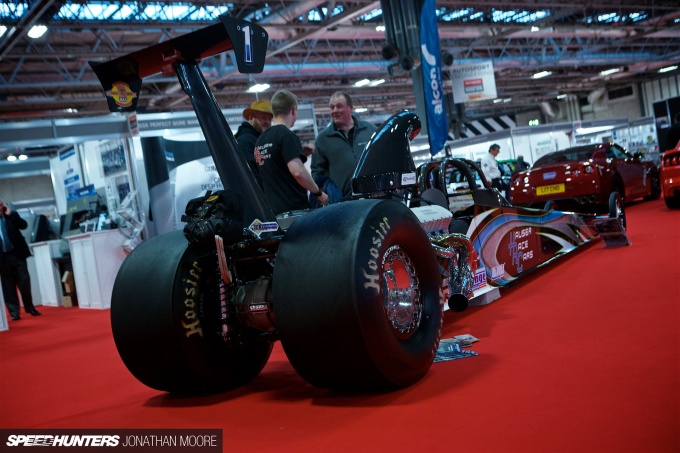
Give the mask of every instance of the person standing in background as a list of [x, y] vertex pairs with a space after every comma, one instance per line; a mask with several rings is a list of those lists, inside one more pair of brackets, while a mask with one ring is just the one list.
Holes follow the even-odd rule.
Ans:
[[496, 156], [500, 153], [500, 146], [494, 143], [490, 147], [488, 153], [481, 160], [481, 168], [488, 182], [495, 188], [502, 192], [503, 192], [503, 187], [501, 179], [501, 173], [496, 160]]
[[524, 160], [523, 155], [518, 155], [516, 161], [513, 173], [513, 175], [517, 173], [522, 172], [529, 169], [530, 167], [528, 163]]
[[269, 100], [257, 100], [243, 111], [243, 116], [246, 120], [241, 123], [235, 135], [239, 149], [246, 160], [260, 186], [262, 187], [262, 180], [259, 173], [259, 169], [253, 154], [256, 141], [261, 134], [271, 126], [273, 116]]
[[263, 133], [257, 140], [254, 153], [255, 159], [259, 166], [264, 186], [264, 194], [274, 214], [279, 214], [287, 211], [309, 209], [310, 205], [307, 196], [307, 191], [311, 192], [321, 206], [328, 204], [328, 196], [317, 186], [304, 164], [308, 158], [298, 136], [290, 130], [297, 120], [298, 108], [297, 97], [289, 91], [281, 90], [272, 95], [271, 106], [273, 114], [273, 125]]
[[[366, 145], [377, 128], [373, 124], [359, 119], [353, 115], [353, 106], [351, 97], [345, 91], [337, 91], [331, 95], [329, 104], [332, 121], [316, 138], [315, 151], [312, 157], [311, 170], [315, 181], [323, 183], [326, 179], [335, 187], [326, 189], [333, 203], [337, 198], [350, 196], [352, 192], [351, 181], [357, 163]], [[338, 192], [339, 197], [334, 196], [334, 192]], [[339, 192], [333, 189], [338, 188]]]
[[27, 228], [28, 224], [0, 198], [0, 277], [4, 299], [12, 320], [20, 320], [20, 304], [17, 295], [17, 288], [19, 289], [26, 313], [36, 316], [40, 315], [33, 305], [30, 280], [27, 264], [27, 259], [31, 254], [25, 239], [20, 231]]

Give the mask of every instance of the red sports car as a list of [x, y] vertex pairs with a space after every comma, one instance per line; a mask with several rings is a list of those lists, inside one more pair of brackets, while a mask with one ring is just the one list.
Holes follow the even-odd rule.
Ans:
[[675, 209], [680, 208], [680, 144], [673, 149], [667, 150], [664, 154], [661, 161], [661, 184], [663, 191], [664, 199], [668, 208]]
[[641, 197], [647, 199], [659, 199], [661, 192], [659, 170], [653, 163], [641, 160], [639, 154], [632, 155], [619, 145], [611, 143], [585, 145], [559, 151], [543, 156], [536, 161], [530, 170], [516, 174], [511, 181], [510, 199], [513, 204], [535, 207], [558, 205], [560, 210], [569, 210], [581, 212], [600, 212], [608, 207], [611, 194], [616, 191], [624, 201]]

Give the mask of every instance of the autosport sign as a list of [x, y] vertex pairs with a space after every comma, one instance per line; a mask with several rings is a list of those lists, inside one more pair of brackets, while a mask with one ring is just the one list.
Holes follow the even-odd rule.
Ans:
[[455, 64], [451, 70], [451, 79], [453, 91], [454, 103], [461, 103], [479, 101], [490, 99], [495, 99], [497, 95], [493, 65], [491, 61], [482, 61], [477, 63]]
[[222, 453], [222, 429], [121, 429], [117, 430], [107, 429], [56, 429], [50, 430], [2, 429], [0, 433], [0, 451], [22, 451], [27, 447], [45, 447], [53, 449], [67, 449], [71, 451], [87, 452], [98, 451], [124, 451], [130, 453], [178, 453], [182, 452], [211, 453]]

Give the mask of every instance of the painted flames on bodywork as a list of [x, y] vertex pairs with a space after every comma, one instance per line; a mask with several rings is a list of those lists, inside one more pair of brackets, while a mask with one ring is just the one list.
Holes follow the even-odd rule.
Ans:
[[544, 211], [531, 209], [482, 207], [483, 211], [474, 217], [467, 234], [479, 254], [480, 264], [485, 266], [488, 280], [498, 286], [508, 285], [524, 273], [571, 251], [597, 237], [597, 232], [580, 217], [573, 213], [557, 211]]

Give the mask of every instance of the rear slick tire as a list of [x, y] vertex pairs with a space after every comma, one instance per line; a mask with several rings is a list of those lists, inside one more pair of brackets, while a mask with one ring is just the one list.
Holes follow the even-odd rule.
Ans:
[[318, 387], [375, 390], [387, 390], [408, 386], [416, 382], [426, 374], [434, 360], [441, 333], [443, 316], [443, 300], [439, 268], [431, 243], [414, 214], [404, 204], [387, 200], [360, 200], [346, 202], [316, 210], [297, 220], [287, 232], [279, 248], [274, 269], [273, 284], [276, 317], [282, 345], [293, 367], [308, 382]]
[[111, 320], [115, 344], [124, 363], [132, 374], [145, 385], [161, 391], [200, 394], [222, 392], [242, 386], [257, 376], [268, 360], [272, 347], [271, 343], [257, 343], [240, 346], [228, 346], [218, 334], [219, 306], [217, 291], [216, 256], [212, 253], [196, 255], [187, 247], [187, 242], [180, 230], [142, 242], [122, 264], [115, 281], [112, 295]]

